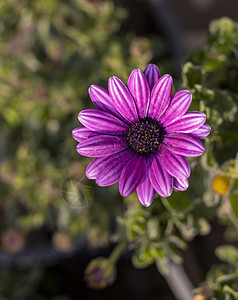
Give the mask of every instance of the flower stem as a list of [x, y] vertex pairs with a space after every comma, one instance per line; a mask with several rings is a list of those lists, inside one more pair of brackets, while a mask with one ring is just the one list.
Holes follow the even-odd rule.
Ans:
[[112, 252], [109, 258], [107, 259], [109, 260], [111, 264], [115, 264], [118, 260], [125, 248], [127, 244], [127, 243], [126, 239], [124, 239], [118, 244], [117, 245]]

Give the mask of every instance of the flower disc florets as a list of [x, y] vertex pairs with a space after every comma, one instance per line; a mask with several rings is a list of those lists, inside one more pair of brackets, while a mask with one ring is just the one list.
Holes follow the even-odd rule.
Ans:
[[146, 118], [132, 125], [128, 131], [127, 137], [127, 141], [130, 148], [131, 148], [136, 152], [142, 154], [150, 154], [156, 152], [161, 144], [163, 139], [164, 131], [163, 127], [157, 122]]

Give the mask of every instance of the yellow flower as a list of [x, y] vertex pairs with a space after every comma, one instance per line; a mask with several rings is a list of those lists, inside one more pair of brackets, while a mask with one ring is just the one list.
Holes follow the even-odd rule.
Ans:
[[226, 195], [229, 189], [230, 185], [230, 177], [224, 175], [218, 174], [216, 175], [215, 175], [212, 181], [212, 188], [214, 191], [215, 192], [222, 196]]

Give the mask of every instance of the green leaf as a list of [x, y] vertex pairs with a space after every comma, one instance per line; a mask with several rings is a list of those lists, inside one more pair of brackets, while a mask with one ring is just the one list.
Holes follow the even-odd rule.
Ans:
[[224, 17], [222, 18], [214, 21], [210, 23], [209, 29], [210, 33], [216, 37], [217, 41], [221, 43], [221, 44], [232, 40], [234, 33], [234, 28], [235, 24], [230, 18]]
[[195, 84], [201, 83], [202, 79], [202, 70], [200, 66], [196, 66], [191, 63], [192, 62], [186, 62], [183, 68], [183, 81], [186, 87], [191, 88], [193, 88]]
[[150, 245], [146, 244], [148, 243], [143, 243], [136, 251], [133, 255], [132, 257], [132, 261], [133, 265], [137, 268], [144, 268], [148, 266], [154, 262], [154, 258], [151, 252]]
[[179, 250], [173, 245], [169, 243], [168, 242], [168, 246], [169, 254], [173, 261], [177, 264], [181, 264], [183, 261], [182, 255], [181, 254]]
[[233, 268], [229, 266], [224, 264], [219, 264], [221, 265], [213, 265], [209, 272], [207, 273], [206, 280], [207, 283], [212, 286], [218, 286], [217, 279], [224, 275], [225, 274], [232, 274], [234, 272], [234, 268]]
[[147, 232], [149, 239], [154, 239], [158, 238], [159, 234], [159, 221], [158, 217], [152, 217], [148, 220], [147, 225]]
[[223, 288], [223, 290], [225, 294], [227, 293], [234, 297], [235, 298], [230, 298], [233, 299], [238, 299], [238, 291], [236, 291], [229, 286], [227, 285], [226, 284]]
[[175, 192], [168, 198], [163, 198], [163, 202], [168, 210], [171, 212], [182, 212], [189, 208], [193, 203], [192, 202], [190, 197], [189, 196], [188, 192], [182, 192], [184, 193], [179, 192]]
[[230, 202], [233, 212], [237, 219], [238, 219], [238, 193], [235, 193], [229, 196], [231, 197], [229, 198]]
[[134, 267], [140, 269], [145, 268], [151, 264], [151, 262], [149, 262], [142, 258], [138, 252], [137, 252], [133, 254], [132, 257], [132, 262]]
[[[230, 196], [229, 198], [232, 209], [235, 216], [238, 220], [238, 178], [233, 178], [231, 186]], [[236, 177], [238, 176], [237, 173], [238, 171], [236, 166], [236, 162], [235, 161], [233, 162], [234, 166], [235, 167], [231, 166], [228, 173], [231, 173], [232, 177]]]
[[220, 247], [216, 248], [215, 252], [218, 258], [222, 261], [224, 261], [230, 263], [231, 265], [235, 265], [238, 266], [238, 249], [236, 247], [229, 245], [224, 245], [222, 246], [218, 246]]
[[127, 224], [127, 236], [129, 240], [133, 240], [140, 237], [145, 236], [146, 232], [146, 225], [142, 223], [136, 221], [138, 220], [134, 219], [130, 219], [128, 223]]
[[205, 235], [209, 234], [210, 230], [211, 232], [211, 227], [210, 225], [205, 218], [200, 218], [197, 220], [195, 220], [195, 225], [194, 225], [200, 235]]
[[168, 270], [169, 266], [169, 260], [167, 254], [166, 254], [164, 249], [157, 249], [157, 254], [156, 265], [159, 272], [164, 276], [168, 274], [169, 268]]

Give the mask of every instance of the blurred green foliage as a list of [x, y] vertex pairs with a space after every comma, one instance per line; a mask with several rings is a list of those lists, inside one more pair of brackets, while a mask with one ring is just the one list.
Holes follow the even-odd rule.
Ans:
[[[168, 199], [162, 198], [154, 201], [150, 208], [145, 208], [138, 204], [133, 195], [124, 201], [127, 208], [123, 217], [118, 218], [119, 226], [124, 226], [124, 232], [133, 251], [132, 260], [136, 267], [143, 268], [155, 262], [160, 273], [164, 275], [168, 274], [170, 259], [177, 263], [181, 263], [183, 259], [182, 251], [197, 234], [204, 235], [210, 232], [209, 219], [217, 217], [222, 224], [227, 226], [225, 237], [229, 243], [238, 240], [237, 230], [238, 226], [238, 136], [237, 132], [238, 124], [238, 95], [237, 91], [238, 73], [237, 58], [238, 52], [238, 24], [226, 18], [211, 23], [209, 36], [204, 47], [193, 51], [189, 56], [183, 67], [183, 75], [182, 87], [190, 90], [193, 96], [192, 104], [190, 109], [203, 111], [207, 116], [207, 122], [212, 128], [211, 134], [204, 140], [206, 149], [205, 153], [201, 158], [189, 159], [192, 170], [189, 189], [184, 192], [174, 192]], [[210, 293], [203, 299], [231, 299], [236, 299], [238, 291], [237, 280], [237, 268], [217, 266], [211, 270], [206, 281]], [[212, 278], [216, 283], [217, 277], [216, 272], [220, 272], [222, 276], [230, 276], [234, 279], [231, 283], [227, 282], [217, 289], [217, 283], [212, 284]], [[227, 185], [227, 189], [223, 194], [219, 193], [216, 184], [222, 184]], [[218, 174], [227, 181], [223, 182], [216, 182], [215, 179]], [[229, 253], [224, 251], [224, 257], [231, 257]], [[217, 295], [214, 298], [210, 295]], [[234, 246], [234, 251], [238, 251]]]
[[169, 199], [163, 198], [160, 202], [158, 198], [147, 210], [138, 203], [135, 204], [135, 197], [129, 197], [126, 201], [127, 210], [123, 217], [119, 217], [118, 220], [119, 224], [124, 225], [126, 229], [126, 236], [131, 248], [134, 250], [132, 261], [136, 268], [143, 268], [153, 263], [156, 263], [159, 270], [163, 275], [167, 275], [168, 271], [168, 266], [170, 258], [177, 263], [181, 263], [183, 260], [181, 250], [186, 249], [186, 243], [194, 238], [195, 235], [200, 234], [206, 234], [210, 231], [210, 226], [206, 220], [201, 216], [196, 214], [194, 210], [195, 206], [188, 202], [189, 200], [183, 197], [179, 197], [179, 193], [176, 193], [178, 197], [178, 201], [179, 205], [169, 201]]
[[238, 250], [236, 247], [229, 245], [224, 245], [216, 248], [216, 254], [221, 261], [228, 263], [226, 264], [214, 265], [211, 269], [207, 275], [206, 280], [206, 285], [202, 284], [200, 287], [195, 290], [196, 293], [204, 296], [205, 299], [220, 300], [226, 299], [231, 300], [236, 300], [238, 297]]
[[[84, 171], [90, 159], [79, 157], [75, 150], [76, 144], [71, 135], [72, 130], [78, 125], [77, 113], [84, 108], [93, 107], [87, 91], [91, 84], [97, 84], [106, 88], [108, 77], [115, 75], [126, 81], [129, 74], [135, 67], [145, 68], [153, 56], [152, 48], [164, 49], [164, 44], [142, 36], [137, 38], [132, 32], [125, 35], [119, 34], [120, 26], [127, 16], [126, 10], [115, 6], [112, 1], [88, 0], [54, 0], [48, 1], [10, 0], [0, 2], [0, 13], [1, 17], [0, 30], [0, 148], [0, 251], [2, 259], [11, 262], [11, 255], [21, 258], [23, 247], [32, 247], [31, 237], [40, 238], [39, 231], [46, 233], [41, 243], [50, 243], [59, 252], [69, 252], [83, 242], [90, 248], [105, 247], [110, 243], [113, 220], [123, 210], [117, 190], [113, 187], [97, 190], [94, 184], [85, 178]], [[6, 286], [10, 289], [9, 280], [18, 281], [8, 269], [7, 284], [1, 284], [0, 297], [15, 299]], [[22, 282], [29, 280], [23, 276], [19, 286], [27, 286], [22, 298], [32, 297], [32, 289]], [[5, 279], [4, 271], [0, 276], [0, 281]], [[38, 251], [37, 245], [32, 251]]]
[[[85, 181], [84, 170], [89, 159], [80, 158], [74, 149], [76, 145], [71, 136], [72, 129], [78, 126], [77, 113], [85, 107], [93, 106], [86, 91], [91, 84], [99, 84], [106, 87], [108, 77], [116, 74], [125, 79], [130, 71], [137, 66], [145, 67], [151, 58], [152, 54], [150, 40], [143, 37], [139, 38], [132, 35], [125, 37], [118, 34], [119, 27], [127, 15], [124, 9], [115, 7], [111, 1], [62, 0], [43, 1], [11, 0], [0, 3], [1, 20], [0, 31], [1, 35], [0, 48], [1, 57], [0, 64], [0, 140], [1, 146], [0, 163], [0, 202], [3, 215], [0, 231], [4, 232], [10, 227], [17, 228], [24, 233], [44, 227], [51, 232], [55, 230], [66, 230], [73, 236], [87, 235], [95, 246], [98, 233], [104, 231], [105, 243], [108, 243], [109, 221], [113, 215], [112, 206], [116, 207], [116, 202], [109, 206], [105, 205], [104, 197], [90, 209], [90, 203], [85, 202], [85, 186], [91, 192], [94, 188], [89, 181]], [[75, 193], [81, 195], [83, 203], [77, 203], [78, 209], [71, 205], [69, 197], [73, 187]], [[95, 225], [93, 229], [85, 233], [85, 227], [94, 223], [103, 225]], [[103, 222], [98, 222], [98, 211], [104, 215]], [[67, 186], [67, 177], [73, 183]], [[77, 184], [83, 180], [84, 184]]]
[[[213, 21], [210, 25], [210, 34], [207, 39], [204, 47], [193, 51], [189, 56], [183, 68], [183, 86], [191, 91], [193, 95], [192, 109], [198, 109], [206, 113], [208, 123], [212, 129], [210, 136], [206, 141], [206, 151], [201, 160], [203, 168], [207, 170], [210, 178], [215, 176], [215, 174], [220, 174], [230, 178], [230, 185], [228, 193], [223, 197], [219, 197], [222, 205], [231, 206], [228, 202], [230, 198], [232, 212], [228, 213], [228, 219], [233, 221], [237, 225], [238, 188], [237, 184], [238, 172], [238, 158], [237, 154], [238, 136], [237, 132], [238, 124], [238, 92], [237, 88], [238, 74], [238, 24], [229, 19], [224, 17], [219, 20]], [[203, 200], [209, 204], [218, 202], [218, 197], [212, 199], [212, 195], [206, 196], [209, 190], [203, 189]], [[225, 210], [220, 215], [222, 220]]]
[[[238, 153], [238, 135], [237, 131], [238, 125], [238, 90], [237, 86], [238, 78], [238, 24], [226, 17], [213, 21], [210, 25], [210, 34], [207, 39], [204, 47], [193, 51], [189, 56], [183, 68], [183, 86], [191, 91], [193, 95], [193, 109], [197, 108], [206, 113], [208, 123], [212, 129], [210, 136], [206, 141], [206, 151], [201, 160], [203, 168], [207, 170], [208, 175], [205, 179], [209, 182], [202, 191], [201, 199], [206, 205], [210, 206], [215, 205], [218, 209], [214, 213], [222, 224], [226, 225], [227, 227], [224, 237], [229, 242], [234, 242], [238, 240]], [[221, 246], [215, 251], [220, 260], [229, 263], [215, 266], [211, 269], [206, 279], [206, 284], [201, 286], [197, 293], [204, 296], [204, 299], [238, 299], [237, 254], [238, 249], [234, 246]], [[216, 175], [220, 175], [220, 178], [228, 179], [229, 184], [227, 192], [223, 194], [216, 193], [216, 184], [228, 184], [215, 181]]]
[[[210, 136], [205, 139], [206, 153], [199, 159], [190, 159], [192, 170], [189, 189], [185, 192], [175, 192], [169, 199], [156, 199], [149, 209], [141, 206], [134, 194], [124, 200], [124, 206], [115, 187], [97, 189], [94, 184], [85, 178], [84, 170], [89, 161], [87, 158], [80, 158], [74, 149], [76, 145], [71, 136], [72, 129], [78, 126], [77, 113], [84, 108], [93, 107], [86, 90], [92, 84], [97, 84], [106, 88], [108, 76], [116, 75], [126, 82], [130, 72], [135, 68], [144, 68], [152, 58], [154, 46], [152, 39], [130, 35], [123, 36], [119, 35], [119, 29], [122, 22], [126, 17], [126, 11], [113, 5], [112, 1], [80, 0], [54, 0], [48, 1], [10, 0], [0, 2], [1, 21], [0, 28], [0, 141], [1, 145], [0, 158], [0, 232], [3, 236], [10, 228], [17, 229], [22, 239], [34, 230], [45, 229], [53, 239], [53, 246], [61, 252], [71, 248], [71, 241], [86, 239], [89, 247], [105, 247], [111, 242], [119, 242], [126, 239], [128, 246], [132, 251], [132, 261], [135, 267], [143, 268], [155, 262], [162, 275], [167, 275], [170, 259], [179, 264], [183, 261], [182, 251], [197, 234], [204, 235], [210, 231], [209, 219], [216, 216], [227, 226], [226, 236], [230, 240], [238, 240], [238, 164], [236, 155], [238, 142], [238, 24], [226, 18], [213, 22], [210, 27], [210, 34], [204, 47], [193, 51], [189, 56], [183, 68], [181, 88], [189, 89], [193, 95], [192, 110], [197, 109], [206, 113], [208, 124], [213, 128]], [[228, 294], [235, 299], [238, 289], [235, 285], [217, 283], [217, 272], [237, 276], [233, 262], [228, 261], [232, 267], [226, 265], [224, 271], [222, 266], [212, 269], [206, 282], [219, 299]], [[217, 173], [230, 177], [229, 192], [225, 195], [219, 195], [212, 187], [212, 180]], [[216, 253], [223, 260], [223, 252], [235, 250], [219, 248]], [[5, 274], [0, 274], [0, 280], [5, 278]], [[0, 295], [5, 298], [5, 289]], [[162, 44], [156, 48], [164, 49]]]

